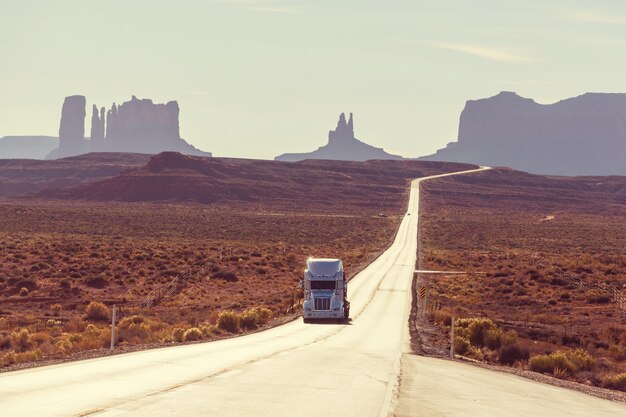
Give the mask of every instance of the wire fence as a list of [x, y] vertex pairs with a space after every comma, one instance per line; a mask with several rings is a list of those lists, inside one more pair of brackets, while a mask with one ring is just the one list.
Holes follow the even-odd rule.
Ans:
[[588, 292], [595, 291], [608, 296], [616, 305], [622, 314], [626, 317], [626, 298], [619, 289], [612, 285], [603, 282], [595, 283], [587, 283], [582, 278], [574, 276], [567, 272], [559, 268], [557, 272], [568, 280], [570, 284], [582, 291]]
[[147, 309], [151, 308], [166, 299], [171, 297], [179, 292], [189, 280], [207, 274], [214, 262], [211, 260], [205, 263], [197, 270], [191, 270], [181, 274], [176, 275], [170, 282], [153, 290], [149, 293], [141, 304], [142, 308]]

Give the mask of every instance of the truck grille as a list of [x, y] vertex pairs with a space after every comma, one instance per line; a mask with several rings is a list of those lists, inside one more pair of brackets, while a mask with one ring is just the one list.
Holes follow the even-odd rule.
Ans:
[[330, 309], [330, 298], [324, 297], [320, 297], [318, 298], [314, 298], [314, 302], [315, 310], [322, 310], [329, 311]]

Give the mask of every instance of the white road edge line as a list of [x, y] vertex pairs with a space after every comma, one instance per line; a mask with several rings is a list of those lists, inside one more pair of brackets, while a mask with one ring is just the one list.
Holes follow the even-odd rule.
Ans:
[[[406, 298], [405, 312], [403, 320], [405, 323], [402, 337], [404, 346], [396, 357], [390, 378], [382, 408], [378, 417], [392, 417], [394, 414], [395, 406], [398, 399], [399, 392], [399, 388], [401, 381], [401, 358], [405, 351], [413, 351], [410, 347], [410, 339], [409, 318], [413, 295], [411, 292], [411, 297]], [[452, 176], [469, 174], [492, 169], [491, 167], [481, 166], [481, 168], [444, 174], [414, 179], [411, 183], [411, 192], [416, 189], [417, 213], [411, 213], [417, 216], [417, 230], [419, 230], [419, 216], [420, 208], [419, 204], [420, 192], [420, 186], [423, 181]]]

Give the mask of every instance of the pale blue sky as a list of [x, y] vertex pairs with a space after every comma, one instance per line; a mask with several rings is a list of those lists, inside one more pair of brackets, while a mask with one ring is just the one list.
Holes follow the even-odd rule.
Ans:
[[283, 152], [310, 151], [326, 143], [328, 130], [334, 128], [339, 112], [354, 112], [356, 137], [407, 157], [426, 155], [456, 139], [459, 115], [466, 100], [492, 96], [505, 89], [545, 104], [587, 92], [626, 92], [626, 2], [603, 0], [441, 0], [437, 1], [245, 0], [0, 0], [0, 135], [57, 134], [63, 97], [77, 93], [88, 97], [87, 133], [91, 103], [108, 106], [130, 99], [131, 95], [163, 102], [177, 99], [181, 109], [181, 135], [196, 146], [220, 156], [271, 158]]

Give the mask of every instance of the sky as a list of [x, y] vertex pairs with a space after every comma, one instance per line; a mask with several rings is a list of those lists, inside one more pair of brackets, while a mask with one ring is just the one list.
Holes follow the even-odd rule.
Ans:
[[0, 0], [0, 135], [57, 135], [64, 96], [80, 94], [87, 97], [86, 133], [90, 128], [91, 105], [106, 106], [127, 101], [134, 95], [160, 102], [179, 101], [181, 136], [194, 145], [217, 156], [268, 159], [285, 152], [309, 152], [325, 144], [341, 112], [354, 113], [356, 138], [406, 157], [424, 156], [456, 140], [459, 116], [467, 100], [490, 97], [501, 91], [515, 91], [544, 105], [589, 92], [626, 92], [626, 2], [622, 0], [307, 0]]

